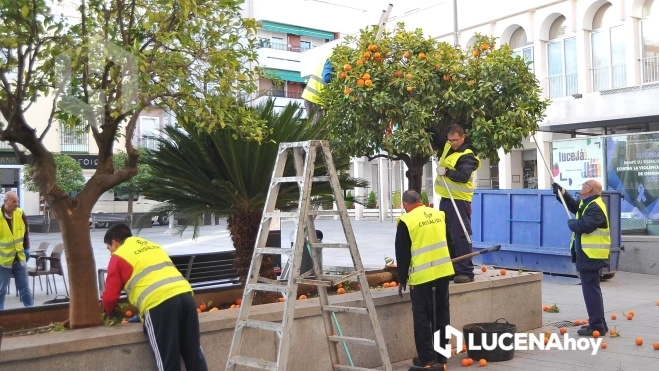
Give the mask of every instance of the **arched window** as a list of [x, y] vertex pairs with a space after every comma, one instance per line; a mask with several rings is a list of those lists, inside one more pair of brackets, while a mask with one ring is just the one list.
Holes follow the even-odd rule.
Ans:
[[532, 73], [534, 71], [533, 66], [533, 46], [528, 44], [527, 36], [525, 31], [522, 27], [518, 27], [511, 36], [509, 44], [513, 51], [513, 56], [521, 56], [525, 61], [530, 63], [529, 65], [529, 69]]
[[565, 37], [567, 25], [566, 18], [560, 14], [553, 22], [549, 31], [549, 41], [547, 45], [548, 71], [548, 94], [550, 99], [568, 96], [578, 93], [578, 75], [577, 62], [576, 37]]
[[592, 87], [593, 91], [621, 88], [626, 86], [625, 36], [623, 27], [619, 18], [617, 20], [615, 9], [612, 4], [607, 2], [598, 9], [593, 17], [591, 39], [592, 81]]
[[659, 1], [651, 0], [645, 0], [643, 8], [641, 26], [641, 36], [643, 48], [642, 53], [642, 83], [654, 83], [659, 82]]

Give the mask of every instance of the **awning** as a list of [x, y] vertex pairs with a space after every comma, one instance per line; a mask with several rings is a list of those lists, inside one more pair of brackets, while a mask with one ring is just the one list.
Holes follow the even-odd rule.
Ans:
[[269, 21], [262, 21], [263, 29], [265, 30], [282, 33], [304, 36], [318, 38], [323, 39], [334, 40], [334, 33], [332, 32], [290, 25]]
[[302, 78], [299, 71], [293, 71], [274, 69], [268, 68], [264, 68], [265, 74], [264, 78], [271, 79], [279, 79], [284, 81], [288, 81], [302, 83], [306, 83], [307, 81], [306, 79]]

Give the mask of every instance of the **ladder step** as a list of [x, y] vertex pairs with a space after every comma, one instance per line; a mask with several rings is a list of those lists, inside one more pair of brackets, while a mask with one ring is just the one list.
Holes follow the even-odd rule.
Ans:
[[323, 280], [316, 280], [299, 278], [299, 277], [294, 280], [298, 284], [306, 284], [316, 286], [324, 286], [328, 287], [332, 286], [332, 282], [331, 281]]
[[287, 293], [288, 291], [288, 286], [284, 285], [266, 284], [260, 284], [256, 283], [258, 284], [247, 284], [246, 287], [247, 290], [266, 291], [270, 292]]
[[312, 248], [350, 248], [349, 244], [329, 243], [312, 243], [310, 244]]
[[228, 362], [234, 364], [239, 365], [265, 370], [277, 371], [277, 363], [260, 359], [253, 358], [244, 356], [233, 356], [229, 358]]
[[238, 326], [241, 327], [253, 328], [265, 330], [279, 332], [283, 332], [283, 325], [280, 323], [268, 321], [254, 320], [239, 320], [237, 323]]
[[290, 254], [294, 251], [293, 250], [292, 248], [285, 248], [269, 247], [266, 247], [262, 248], [257, 248], [255, 249], [257, 253], [264, 254], [268, 254], [281, 255]]
[[369, 339], [351, 337], [341, 336], [329, 336], [328, 339], [333, 342], [342, 342], [358, 344], [371, 346], [375, 346], [377, 345], [376, 341]]
[[334, 365], [332, 370], [339, 371], [369, 371], [378, 370], [376, 369], [364, 368], [360, 367], [344, 365]]
[[334, 306], [336, 305], [326, 305], [328, 306], [324, 306], [323, 310], [332, 312], [337, 313], [343, 313], [347, 312], [351, 313], [368, 314], [368, 312], [366, 308], [356, 307]]
[[[279, 183], [283, 183], [300, 182], [304, 181], [304, 177], [300, 176], [295, 176], [297, 177], [278, 177], [272, 178], [272, 184]], [[312, 177], [312, 182], [329, 182], [329, 176], [320, 176], [318, 177]]]
[[297, 218], [299, 217], [299, 213], [295, 212], [264, 212], [263, 215], [264, 218]]
[[320, 216], [327, 215], [332, 216], [336, 215], [340, 215], [340, 211], [338, 210], [309, 210], [308, 213], [310, 215], [316, 215]]

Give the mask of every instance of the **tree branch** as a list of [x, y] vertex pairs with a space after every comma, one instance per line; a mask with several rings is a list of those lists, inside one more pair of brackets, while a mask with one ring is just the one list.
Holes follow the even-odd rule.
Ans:
[[384, 154], [380, 154], [373, 156], [365, 155], [365, 157], [367, 157], [369, 161], [380, 158], [385, 158], [390, 159], [394, 161], [405, 160], [409, 161], [409, 156], [406, 154], [396, 154], [392, 155]]

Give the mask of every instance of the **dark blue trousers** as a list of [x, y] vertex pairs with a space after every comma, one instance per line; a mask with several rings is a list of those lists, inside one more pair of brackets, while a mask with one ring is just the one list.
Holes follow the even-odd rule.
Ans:
[[434, 360], [440, 363], [447, 363], [447, 358], [434, 351], [433, 343], [434, 339], [433, 324], [433, 297], [432, 289], [435, 288], [435, 330], [440, 332], [440, 347], [445, 348], [448, 342], [445, 336], [445, 332], [446, 326], [450, 324], [449, 283], [449, 278], [439, 278], [439, 279], [418, 285], [410, 286], [410, 294], [413, 316], [415, 345], [419, 359], [425, 364]]
[[[442, 198], [440, 202], [439, 210], [445, 212], [448, 228], [451, 235], [452, 241], [448, 246], [451, 258], [456, 258], [473, 252], [472, 247], [469, 243], [462, 227], [460, 221], [450, 198]], [[471, 222], [471, 203], [463, 200], [455, 200], [456, 205], [465, 226], [469, 234], [472, 235]], [[474, 278], [474, 267], [472, 259], [466, 259], [453, 264], [456, 275], [465, 275]]]
[[600, 286], [600, 270], [589, 270], [585, 271], [580, 271], [581, 285], [584, 299], [589, 319], [589, 326], [601, 332], [608, 332], [608, 327], [605, 320], [604, 312], [603, 299]]

